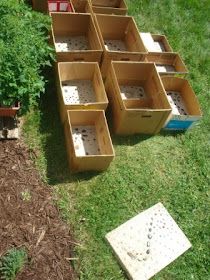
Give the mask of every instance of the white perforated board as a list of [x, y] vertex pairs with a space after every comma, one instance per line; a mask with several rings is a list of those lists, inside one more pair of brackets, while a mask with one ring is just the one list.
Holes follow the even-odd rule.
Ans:
[[188, 113], [187, 109], [185, 105], [185, 103], [180, 93], [181, 92], [171, 91], [167, 91], [167, 97], [172, 108], [172, 113], [176, 115], [188, 115]]
[[149, 279], [177, 258], [192, 246], [190, 242], [162, 204], [159, 203], [139, 214], [106, 235], [106, 238], [124, 269], [125, 269], [130, 279], [135, 280], [144, 280]]
[[138, 99], [145, 98], [146, 96], [144, 89], [142, 86], [125, 85], [120, 85], [120, 89], [121, 95], [123, 100], [130, 99]]
[[127, 48], [125, 42], [122, 40], [105, 40], [105, 48], [110, 51], [127, 51]]
[[55, 38], [55, 47], [57, 52], [63, 52], [74, 51], [83, 50], [87, 50], [89, 49], [89, 45], [88, 38], [85, 36], [68, 36], [70, 37], [63, 36], [59, 36]]
[[68, 81], [63, 81], [62, 84], [62, 92], [65, 105], [80, 104], [96, 103], [97, 102], [95, 93], [92, 81], [90, 80], [70, 80]]
[[95, 126], [73, 126], [72, 129], [73, 136], [73, 140], [76, 156], [84, 156], [99, 155], [100, 153], [100, 149], [97, 140], [97, 136]]
[[156, 68], [159, 73], [164, 72], [164, 73], [167, 72], [165, 73], [170, 72], [177, 72], [174, 66], [172, 65], [157, 64], [156, 63]]

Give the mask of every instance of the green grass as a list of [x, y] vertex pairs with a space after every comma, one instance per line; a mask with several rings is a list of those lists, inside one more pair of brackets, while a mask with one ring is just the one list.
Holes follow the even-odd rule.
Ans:
[[141, 31], [159, 32], [165, 34], [174, 50], [180, 52], [190, 72], [188, 77], [200, 101], [204, 116], [198, 126], [184, 134], [172, 134], [162, 133], [152, 137], [148, 136], [112, 137], [116, 153], [116, 159], [105, 173], [88, 173], [77, 175], [71, 175], [68, 169], [63, 132], [59, 119], [54, 89], [49, 89], [38, 111], [33, 112], [27, 116], [27, 120], [25, 124], [25, 135], [31, 149], [36, 151], [36, 161], [43, 177], [53, 188], [63, 217], [69, 223], [77, 241], [83, 246], [76, 247], [75, 256], [80, 259], [73, 264], [80, 271], [81, 280], [111, 280], [126, 279], [104, 238], [105, 234], [127, 220], [147, 208], [160, 201], [164, 204], [174, 218], [190, 240], [193, 246], [190, 250], [153, 278], [160, 280], [200, 279], [205, 280], [209, 279], [210, 271], [209, 239], [210, 225], [208, 216], [210, 209], [209, 189], [210, 181], [210, 113], [209, 71], [210, 67], [209, 54], [209, 42], [210, 25], [208, 21], [210, 10], [209, 1], [174, 1], [170, 0], [148, 1], [128, 0], [130, 14], [134, 16]]

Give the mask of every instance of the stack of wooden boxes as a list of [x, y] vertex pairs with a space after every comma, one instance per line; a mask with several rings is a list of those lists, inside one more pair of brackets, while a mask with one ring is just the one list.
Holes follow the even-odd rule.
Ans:
[[201, 117], [201, 113], [197, 99], [187, 80], [183, 78], [188, 72], [179, 54], [173, 51], [165, 36], [155, 34], [139, 32], [133, 17], [127, 15], [127, 8], [125, 0], [72, 0], [73, 13], [54, 12], [50, 14], [52, 18], [52, 30], [51, 41], [56, 51], [56, 64], [59, 107], [61, 119], [65, 133], [68, 154], [71, 170], [75, 171], [96, 170], [103, 170], [107, 168], [114, 157], [114, 151], [105, 115], [109, 103], [112, 109], [112, 117], [115, 133], [122, 135], [141, 133], [153, 134], [157, 133], [163, 128], [175, 130], [185, 130]]

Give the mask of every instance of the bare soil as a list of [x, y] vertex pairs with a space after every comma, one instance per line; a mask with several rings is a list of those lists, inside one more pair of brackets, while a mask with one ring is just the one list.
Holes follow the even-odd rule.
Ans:
[[17, 277], [18, 280], [55, 280], [69, 280], [77, 278], [71, 264], [69, 260], [72, 256], [74, 241], [69, 231], [69, 227], [63, 222], [55, 205], [50, 187], [43, 183], [30, 157], [29, 149], [20, 141], [0, 141], [0, 256], [4, 255], [9, 248], [16, 247], [25, 247], [29, 255], [28, 263], [22, 272]]

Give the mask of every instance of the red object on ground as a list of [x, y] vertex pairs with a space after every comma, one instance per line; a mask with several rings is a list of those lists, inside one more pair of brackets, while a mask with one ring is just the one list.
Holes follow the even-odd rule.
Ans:
[[72, 4], [68, 1], [60, 0], [61, 1], [57, 0], [48, 0], [48, 8], [49, 12], [72, 12], [74, 11], [73, 8]]

